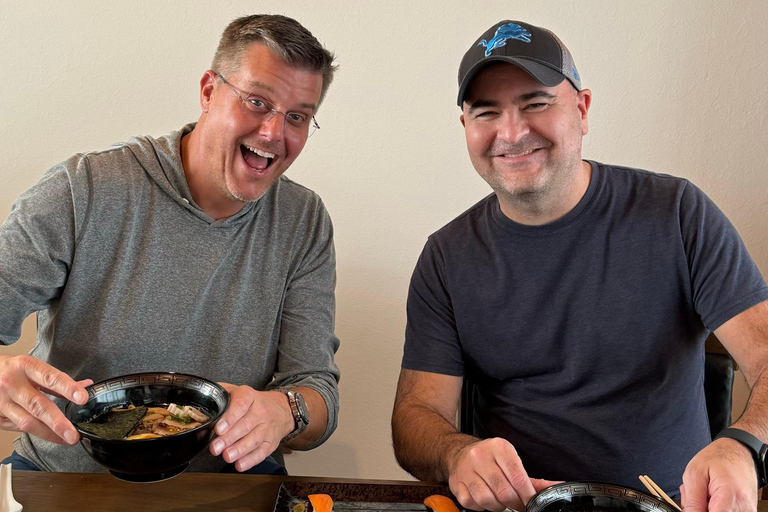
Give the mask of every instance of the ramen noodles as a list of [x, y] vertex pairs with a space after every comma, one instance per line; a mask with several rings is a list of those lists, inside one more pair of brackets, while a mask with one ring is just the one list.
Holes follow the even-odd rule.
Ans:
[[165, 406], [137, 406], [130, 405], [125, 408], [114, 408], [90, 421], [76, 424], [80, 429], [105, 438], [134, 440], [154, 438], [177, 434], [200, 426], [211, 419], [205, 413], [194, 407], [188, 406], [180, 406], [172, 403]]

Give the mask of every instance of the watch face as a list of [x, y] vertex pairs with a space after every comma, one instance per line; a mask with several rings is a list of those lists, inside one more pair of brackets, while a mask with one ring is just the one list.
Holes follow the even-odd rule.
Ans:
[[303, 397], [300, 393], [294, 393], [299, 414], [305, 424], [309, 424], [309, 412], [305, 401]]

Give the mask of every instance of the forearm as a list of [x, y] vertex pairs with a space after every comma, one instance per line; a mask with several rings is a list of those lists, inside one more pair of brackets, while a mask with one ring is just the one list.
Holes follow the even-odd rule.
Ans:
[[739, 365], [751, 391], [747, 406], [743, 414], [733, 426], [748, 431], [764, 442], [768, 442], [768, 301], [764, 301], [746, 310], [728, 321], [714, 332], [717, 337]]
[[765, 443], [768, 443], [768, 372], [764, 369], [758, 376], [751, 390], [751, 393], [745, 411], [732, 426], [749, 432], [759, 438]]
[[427, 406], [411, 402], [406, 399], [398, 402], [393, 413], [392, 426], [395, 455], [400, 465], [413, 476], [422, 481], [447, 482], [456, 460], [462, 449], [470, 444], [477, 442], [477, 438], [458, 432], [456, 428], [436, 411]]

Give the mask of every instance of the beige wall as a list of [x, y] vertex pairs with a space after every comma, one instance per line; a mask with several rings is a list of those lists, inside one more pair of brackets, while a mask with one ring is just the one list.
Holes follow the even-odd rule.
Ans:
[[[390, 445], [389, 422], [403, 340], [405, 296], [412, 268], [427, 236], [489, 192], [470, 166], [455, 103], [457, 63], [469, 44], [490, 25], [506, 17], [551, 27], [570, 47], [586, 86], [593, 90], [589, 135], [585, 138], [584, 157], [689, 177], [715, 200], [735, 224], [764, 275], [768, 275], [768, 91], [764, 50], [768, 5], [763, 1], [648, 0], [644, 2], [506, 0], [421, 2], [336, 0], [272, 1], [152, 1], [112, 2], [76, 0], [71, 2], [0, 0], [0, 68], [5, 72], [0, 100], [0, 220], [8, 215], [13, 199], [34, 183], [47, 168], [75, 153], [100, 148], [135, 134], [161, 135], [198, 117], [198, 80], [209, 65], [220, 32], [233, 17], [258, 11], [288, 14], [298, 19], [337, 54], [341, 69], [317, 118], [322, 128], [287, 175], [317, 191], [324, 199], [335, 223], [338, 258], [338, 333], [342, 341], [337, 360], [342, 371], [340, 427], [330, 441], [316, 451], [287, 457], [291, 473], [372, 478], [406, 477], [395, 463]], [[33, 327], [29, 326], [22, 344], [6, 350], [29, 350]], [[743, 404], [744, 388], [736, 399]]]

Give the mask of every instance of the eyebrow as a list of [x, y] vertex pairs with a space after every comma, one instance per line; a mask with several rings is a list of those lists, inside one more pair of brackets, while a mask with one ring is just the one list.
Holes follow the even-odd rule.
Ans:
[[470, 114], [479, 109], [490, 107], [495, 107], [499, 105], [499, 102], [495, 101], [487, 100], [479, 100], [472, 102], [469, 106], [468, 113]]
[[272, 93], [274, 92], [274, 89], [272, 88], [266, 84], [257, 80], [251, 80], [247, 82], [246, 83], [249, 88], [257, 88], [265, 90]]
[[[518, 96], [514, 101], [515, 103], [526, 102], [534, 99], [541, 98], [549, 100], [554, 100], [557, 96], [543, 90], [535, 90]], [[478, 109], [490, 107], [496, 107], [499, 105], [499, 101], [487, 100], [481, 100], [483, 99], [472, 102], [469, 106], [468, 113], [472, 113]]]
[[[247, 85], [251, 91], [253, 88], [262, 89], [270, 93], [275, 93], [274, 89], [266, 84], [257, 80], [252, 80], [247, 82]], [[310, 103], [300, 103], [297, 107], [308, 109], [314, 111], [317, 109], [317, 105]], [[246, 91], [244, 91], [248, 93], [249, 97], [254, 95], [257, 93]]]
[[551, 100], [556, 99], [556, 96], [552, 94], [542, 90], [537, 90], [519, 96], [517, 99], [520, 102], [524, 102], [539, 98], [547, 99]]

